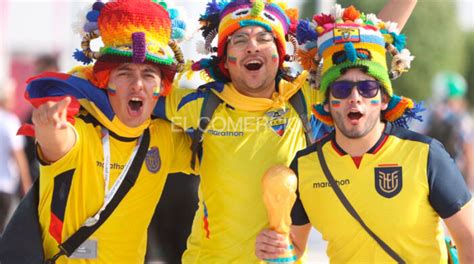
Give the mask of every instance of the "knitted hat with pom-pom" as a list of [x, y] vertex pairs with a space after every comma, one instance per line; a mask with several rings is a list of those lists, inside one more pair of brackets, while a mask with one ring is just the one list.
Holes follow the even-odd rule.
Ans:
[[[217, 51], [217, 55], [207, 59], [203, 59], [193, 65], [193, 70], [197, 71], [201, 70], [205, 70], [210, 77], [218, 81], [230, 81], [229, 74], [224, 65], [225, 50], [227, 45], [227, 40], [233, 33], [241, 28], [248, 26], [258, 26], [263, 27], [266, 31], [271, 32], [275, 35], [279, 58], [279, 66], [281, 68], [286, 58], [286, 43], [288, 40], [288, 34], [294, 31], [296, 27], [298, 14], [296, 9], [288, 8], [284, 1], [276, 0], [219, 0], [221, 1], [211, 0], [207, 5], [205, 14], [200, 17], [201, 29], [205, 42], [201, 43], [202, 47], [198, 47], [199, 52], [206, 55]], [[217, 35], [217, 48], [212, 47], [212, 41]]]
[[[78, 50], [73, 54], [77, 60], [87, 64], [97, 60], [94, 65], [94, 74], [97, 79], [95, 84], [104, 89], [108, 82], [109, 71], [122, 63], [146, 63], [158, 66], [162, 72], [164, 84], [164, 90], [155, 92], [164, 95], [168, 94], [171, 88], [171, 84], [175, 74], [182, 66], [184, 59], [176, 41], [183, 39], [186, 26], [184, 22], [179, 19], [177, 9], [168, 8], [164, 1], [141, 0], [118, 0], [105, 3], [99, 1], [94, 3], [91, 10], [86, 15], [87, 22], [83, 26], [82, 34], [83, 38], [81, 44], [82, 50]], [[99, 51], [92, 51], [90, 47], [90, 41], [100, 37], [104, 45]]]
[[[395, 95], [392, 88], [391, 79], [395, 79], [408, 70], [414, 57], [405, 49], [406, 39], [404, 35], [398, 33], [397, 24], [382, 21], [372, 14], [365, 15], [352, 6], [342, 9], [340, 5], [334, 5], [331, 14], [325, 14], [315, 15], [312, 21], [302, 20], [298, 23], [296, 34], [299, 45], [297, 57], [304, 69], [309, 70], [312, 76], [310, 82], [318, 91], [318, 97], [319, 103], [314, 106], [313, 112], [317, 118], [329, 125], [333, 125], [333, 121], [329, 113], [324, 110], [323, 105], [327, 100], [327, 90], [329, 85], [340, 77], [348, 68], [363, 68], [367, 74], [379, 81], [390, 99], [387, 110], [382, 113], [384, 119], [397, 125], [407, 127], [407, 122], [412, 118], [418, 119], [417, 113], [421, 110], [421, 105], [417, 105], [411, 99]], [[386, 52], [388, 52], [393, 56], [390, 71], [387, 67]]]

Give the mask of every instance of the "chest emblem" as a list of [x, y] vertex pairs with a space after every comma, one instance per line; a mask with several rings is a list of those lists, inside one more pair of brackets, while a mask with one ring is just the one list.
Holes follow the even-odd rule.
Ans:
[[397, 195], [401, 190], [403, 186], [402, 167], [395, 165], [379, 165], [380, 167], [375, 167], [375, 187], [378, 193], [384, 197], [391, 198]]
[[289, 112], [289, 109], [279, 109], [275, 110], [271, 110], [265, 113], [269, 120], [268, 123], [269, 127], [278, 135], [282, 137], [285, 132], [287, 126], [288, 120], [289, 119], [284, 116]]
[[151, 148], [150, 148], [147, 153], [146, 155], [145, 162], [147, 168], [150, 172], [154, 173], [158, 172], [161, 166], [161, 161], [159, 151], [157, 147], [155, 146]]

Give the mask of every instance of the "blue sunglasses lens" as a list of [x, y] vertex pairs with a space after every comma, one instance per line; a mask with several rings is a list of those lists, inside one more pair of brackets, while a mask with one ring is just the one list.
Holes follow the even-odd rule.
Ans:
[[376, 96], [380, 87], [380, 82], [373, 80], [368, 80], [364, 81], [355, 82], [347, 81], [337, 81], [332, 83], [329, 88], [332, 95], [337, 99], [346, 99], [351, 94], [353, 87], [357, 87], [357, 89], [360, 95], [366, 98], [372, 98]]

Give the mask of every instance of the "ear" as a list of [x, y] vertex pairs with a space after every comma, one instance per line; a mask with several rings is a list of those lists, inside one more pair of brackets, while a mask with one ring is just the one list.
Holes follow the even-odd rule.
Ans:
[[330, 112], [328, 100], [323, 104], [323, 109], [327, 112], [329, 113]]
[[388, 108], [388, 104], [390, 100], [390, 98], [387, 94], [383, 93], [382, 95], [381, 110], [383, 111], [387, 109]]

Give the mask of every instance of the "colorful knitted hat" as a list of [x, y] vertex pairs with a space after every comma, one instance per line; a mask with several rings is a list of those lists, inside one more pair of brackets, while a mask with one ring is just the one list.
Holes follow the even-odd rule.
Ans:
[[[181, 51], [176, 41], [183, 40], [186, 24], [178, 18], [178, 10], [167, 7], [165, 1], [149, 0], [117, 0], [104, 3], [98, 1], [93, 4], [92, 10], [87, 13], [87, 21], [80, 32], [84, 35], [81, 43], [82, 51], [77, 50], [74, 54], [74, 59], [89, 65], [95, 58], [94, 73], [99, 76], [104, 72], [108, 72], [119, 64], [127, 62], [140, 63], [150, 63], [159, 66], [163, 74], [166, 89], [160, 93], [165, 96], [169, 91], [176, 70], [181, 71], [184, 65], [184, 59]], [[100, 37], [104, 45], [99, 51], [92, 51], [90, 47], [90, 41]], [[106, 77], [101, 86], [107, 85], [108, 79]]]
[[[219, 0], [212, 0], [207, 5], [206, 13], [200, 17], [202, 35], [206, 41], [198, 44], [198, 52], [205, 55], [209, 55], [210, 53], [217, 52], [217, 56], [212, 56], [208, 59], [203, 59], [191, 66], [194, 71], [205, 70], [210, 77], [217, 81], [229, 81], [229, 74], [224, 65], [224, 59], [228, 37], [241, 28], [248, 26], [260, 26], [269, 32], [273, 32], [276, 37], [279, 56], [280, 69], [285, 59], [290, 61], [291, 57], [286, 55], [286, 41], [292, 41], [296, 48], [296, 39], [291, 38], [291, 34], [296, 28], [298, 13], [296, 9], [287, 8], [286, 4], [282, 1], [278, 0]], [[212, 46], [212, 41], [217, 35], [217, 48]]]
[[[339, 5], [334, 5], [331, 14], [325, 14], [315, 15], [312, 21], [302, 20], [298, 23], [296, 34], [299, 45], [297, 53], [297, 58], [303, 67], [311, 73], [310, 83], [318, 90], [319, 104], [315, 105], [313, 111], [317, 118], [330, 125], [334, 124], [328, 112], [324, 111], [323, 105], [325, 101], [326, 91], [329, 85], [337, 79], [349, 68], [363, 68], [370, 75], [380, 82], [390, 98], [388, 109], [383, 112], [383, 118], [388, 121], [406, 127], [409, 119], [419, 117], [415, 114], [420, 110], [411, 99], [394, 95], [390, 79], [398, 78], [403, 72], [408, 70], [414, 57], [410, 54], [409, 50], [405, 49], [406, 39], [404, 35], [398, 33], [396, 23], [380, 21], [374, 14], [365, 14], [358, 11], [352, 6], [344, 9]], [[386, 54], [387, 50], [393, 57], [390, 71], [387, 67]]]

